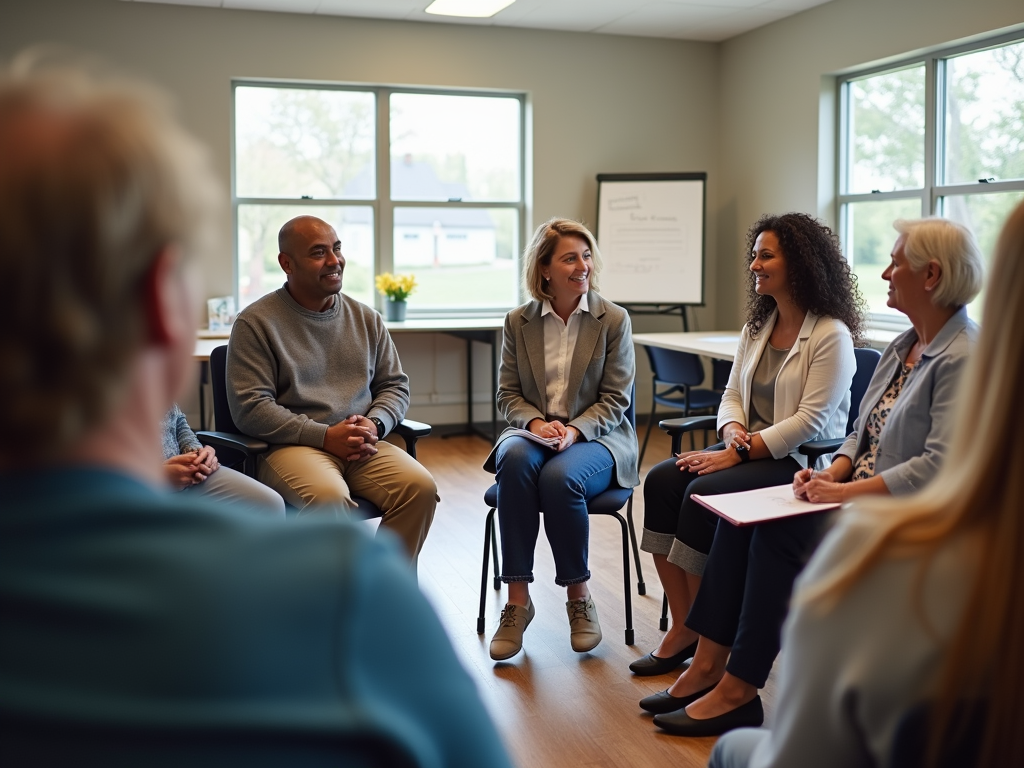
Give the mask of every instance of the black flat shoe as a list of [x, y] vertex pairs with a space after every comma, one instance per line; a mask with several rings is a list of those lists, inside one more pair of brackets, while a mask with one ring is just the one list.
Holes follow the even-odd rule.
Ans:
[[759, 695], [750, 701], [727, 713], [708, 719], [693, 719], [683, 709], [665, 714], [657, 714], [654, 719], [654, 724], [672, 735], [695, 737], [717, 736], [737, 728], [746, 727], [760, 727], [764, 720], [763, 708]]
[[675, 697], [666, 690], [646, 697], [639, 702], [639, 706], [646, 711], [657, 715], [669, 713], [684, 708], [709, 692], [715, 686], [712, 686], [694, 694], [682, 697]]
[[641, 658], [636, 660], [629, 665], [629, 669], [637, 676], [654, 676], [668, 673], [674, 670], [694, 656], [698, 642], [694, 642], [675, 655], [665, 658], [658, 657], [652, 652]]

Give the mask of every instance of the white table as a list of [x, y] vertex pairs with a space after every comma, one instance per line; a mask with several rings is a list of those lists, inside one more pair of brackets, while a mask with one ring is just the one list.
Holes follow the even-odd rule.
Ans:
[[[404, 333], [442, 333], [466, 340], [467, 388], [467, 421], [462, 434], [475, 434], [493, 443], [498, 433], [496, 399], [491, 397], [491, 434], [477, 427], [473, 420], [473, 341], [490, 345], [492, 389], [496, 390], [498, 352], [505, 318], [501, 317], [414, 319], [398, 322], [385, 321], [385, 325], [391, 334]], [[200, 414], [201, 428], [206, 429], [205, 385], [209, 377], [209, 358], [213, 349], [226, 343], [230, 332], [213, 332], [201, 330], [197, 335], [194, 357], [201, 364], [200, 383]]]
[[633, 334], [633, 340], [635, 344], [706, 356], [715, 359], [732, 361], [735, 357], [740, 337], [740, 331], [711, 331], [709, 332], [672, 332]]

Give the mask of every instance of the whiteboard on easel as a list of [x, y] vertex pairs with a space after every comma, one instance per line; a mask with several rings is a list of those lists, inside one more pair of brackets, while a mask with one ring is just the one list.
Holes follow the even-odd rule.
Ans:
[[617, 303], [630, 304], [654, 303], [703, 305], [704, 301], [704, 234], [706, 173], [661, 173], [657, 174], [598, 174], [598, 214], [597, 241], [605, 264], [600, 281], [602, 296]]

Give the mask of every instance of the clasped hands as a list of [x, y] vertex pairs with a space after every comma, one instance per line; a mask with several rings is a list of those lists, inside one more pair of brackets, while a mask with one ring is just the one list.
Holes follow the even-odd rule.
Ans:
[[815, 503], [843, 502], [844, 483], [837, 482], [834, 476], [827, 470], [818, 471], [811, 469], [802, 469], [795, 474], [793, 484], [793, 493], [796, 498]]
[[328, 428], [324, 441], [323, 449], [345, 461], [365, 461], [375, 454], [378, 450], [375, 446], [378, 441], [376, 426], [367, 417], [360, 415], [353, 415]]
[[220, 467], [219, 461], [216, 457], [214, 448], [210, 446], [203, 446], [202, 448], [191, 452], [172, 457], [164, 462], [165, 473], [169, 482], [174, 489], [179, 491], [189, 487], [203, 482]]
[[555, 448], [556, 451], [561, 452], [576, 442], [579, 436], [579, 431], [575, 427], [565, 425], [556, 420], [548, 422], [538, 418], [531, 421], [528, 426], [528, 430], [532, 433], [545, 438], [559, 437], [560, 441]]
[[752, 435], [741, 425], [732, 421], [723, 428], [724, 449], [692, 451], [676, 454], [676, 464], [680, 471], [686, 471], [700, 475], [704, 475], [723, 470], [741, 463], [741, 458], [735, 449], [741, 446], [746, 450], [750, 451]]

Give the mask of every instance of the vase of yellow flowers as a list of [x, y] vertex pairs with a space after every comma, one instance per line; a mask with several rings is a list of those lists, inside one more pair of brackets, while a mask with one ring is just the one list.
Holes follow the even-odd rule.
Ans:
[[416, 288], [416, 281], [414, 275], [393, 275], [389, 273], [384, 273], [376, 277], [376, 287], [380, 294], [386, 297], [386, 320], [394, 322], [402, 322], [406, 319], [407, 299]]

